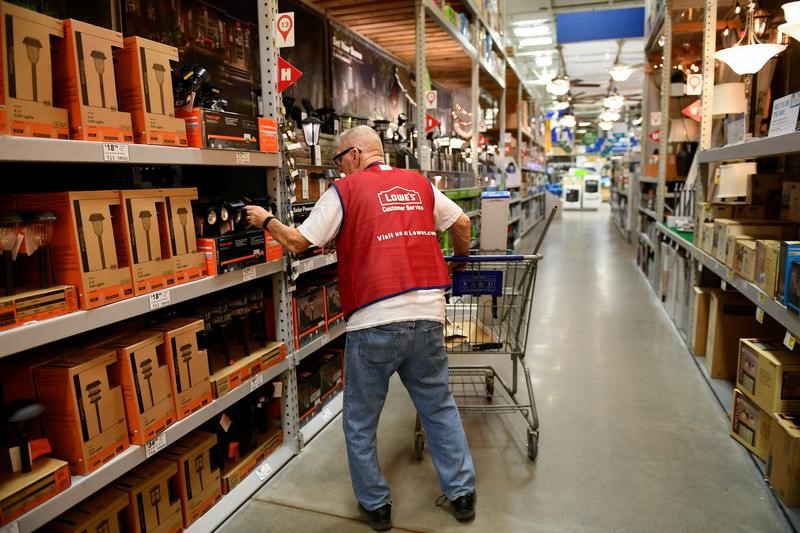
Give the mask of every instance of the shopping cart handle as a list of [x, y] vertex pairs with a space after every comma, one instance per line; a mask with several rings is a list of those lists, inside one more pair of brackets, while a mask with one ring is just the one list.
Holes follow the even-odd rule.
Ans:
[[533, 260], [537, 261], [542, 259], [542, 255], [485, 255], [463, 256], [444, 256], [445, 261], [456, 262], [495, 262], [518, 261]]

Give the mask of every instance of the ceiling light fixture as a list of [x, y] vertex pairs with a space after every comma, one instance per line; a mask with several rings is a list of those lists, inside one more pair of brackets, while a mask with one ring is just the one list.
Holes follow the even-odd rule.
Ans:
[[612, 79], [617, 82], [623, 82], [627, 80], [632, 74], [633, 70], [630, 66], [622, 64], [616, 64], [610, 69], [609, 73]]
[[548, 55], [544, 55], [540, 56], [536, 56], [535, 59], [535, 64], [540, 67], [546, 67], [551, 66], [553, 62], [552, 58]]
[[559, 96], [565, 95], [569, 91], [570, 87], [569, 80], [566, 76], [561, 76], [551, 79], [546, 85], [546, 90], [550, 93], [554, 95]]
[[560, 119], [559, 123], [562, 127], [567, 128], [573, 128], [576, 126], [577, 122], [574, 115], [565, 115]]
[[603, 105], [611, 110], [616, 111], [621, 110], [625, 103], [624, 97], [617, 94], [613, 94], [603, 99]]
[[800, 41], [800, 1], [788, 2], [782, 6], [785, 16], [787, 22], [778, 27], [779, 31], [790, 36], [796, 40]]
[[561, 111], [567, 109], [570, 105], [568, 101], [557, 101], [553, 103], [556, 110]]
[[621, 116], [619, 112], [611, 110], [605, 110], [600, 113], [600, 119], [605, 122], [614, 122], [618, 120]]
[[606, 131], [610, 131], [613, 127], [613, 123], [604, 121], [597, 123], [601, 130]]
[[511, 25], [516, 26], [535, 25], [540, 24], [544, 24], [550, 21], [548, 19], [541, 18], [543, 19], [524, 19], [511, 22]]
[[761, 43], [756, 34], [754, 23], [755, 2], [750, 2], [747, 7], [747, 14], [744, 34], [735, 45], [716, 52], [715, 57], [727, 65], [738, 74], [756, 74], [773, 57], [786, 49], [786, 45], [769, 43]]
[[518, 44], [518, 47], [522, 48], [526, 47], [535, 46], [544, 46], [553, 44], [553, 39], [550, 35], [545, 37], [536, 37], [521, 39]]
[[515, 27], [513, 30], [514, 35], [517, 37], [530, 37], [545, 36], [550, 35], [551, 31], [549, 26], [545, 25], [539, 25], [535, 26], [529, 26]]
[[580, 127], [587, 127], [591, 125], [591, 122], [586, 121], [582, 121], [578, 123], [579, 128]]
[[644, 119], [640, 116], [632, 120], [631, 122], [634, 126], [638, 126], [642, 124], [643, 120]]

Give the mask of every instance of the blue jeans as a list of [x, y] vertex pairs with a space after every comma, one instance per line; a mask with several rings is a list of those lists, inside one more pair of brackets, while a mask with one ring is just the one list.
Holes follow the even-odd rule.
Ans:
[[390, 378], [394, 372], [398, 373], [419, 414], [426, 433], [426, 440], [442, 491], [448, 499], [453, 500], [475, 489], [474, 467], [459, 414], [448, 385], [448, 359], [445, 351], [443, 324], [432, 321], [410, 321], [387, 324], [348, 333], [346, 338], [343, 422], [351, 478], [355, 496], [365, 509], [374, 510], [390, 501], [390, 489], [380, 469], [377, 454], [377, 431], [379, 418], [387, 395]]

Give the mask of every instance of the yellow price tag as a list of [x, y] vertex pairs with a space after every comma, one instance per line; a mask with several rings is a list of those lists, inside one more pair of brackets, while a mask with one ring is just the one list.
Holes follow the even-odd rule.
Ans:
[[788, 349], [793, 350], [795, 345], [796, 341], [795, 337], [789, 332], [787, 331], [785, 335], [783, 343]]
[[758, 298], [759, 304], [762, 304], [762, 306], [765, 302], [765, 297], [764, 293], [760, 292], [759, 293]]
[[734, 271], [731, 269], [727, 269], [727, 277], [729, 281], [733, 281], [734, 277]]
[[764, 313], [763, 309], [759, 308], [757, 308], [756, 313], [756, 320], [761, 324], [763, 324], [764, 320]]

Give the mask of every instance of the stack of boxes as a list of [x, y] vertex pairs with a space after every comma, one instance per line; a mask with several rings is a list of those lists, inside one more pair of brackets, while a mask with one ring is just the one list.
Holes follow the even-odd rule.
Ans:
[[336, 392], [342, 390], [344, 381], [343, 369], [344, 357], [344, 349], [327, 347], [300, 362], [297, 369], [298, 405], [298, 411], [301, 425], [307, 422], [316, 413], [334, 396]]
[[321, 280], [299, 286], [293, 297], [294, 329], [296, 346], [300, 347], [305, 345], [324, 334], [334, 327], [344, 322], [343, 310], [339, 293], [338, 280], [333, 276], [323, 276]]

